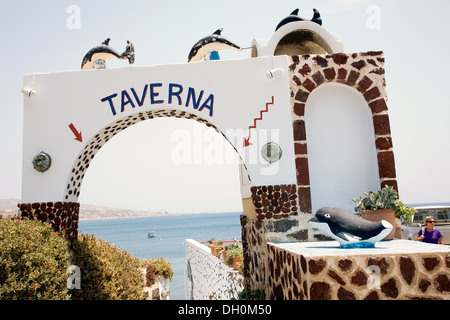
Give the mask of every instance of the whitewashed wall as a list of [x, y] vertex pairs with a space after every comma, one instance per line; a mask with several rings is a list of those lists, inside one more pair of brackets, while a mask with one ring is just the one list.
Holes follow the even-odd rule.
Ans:
[[[246, 167], [254, 185], [295, 184], [295, 161], [291, 122], [291, 110], [287, 60], [287, 56], [278, 56], [213, 62], [120, 68], [115, 69], [80, 71], [70, 71], [24, 75], [24, 87], [34, 90], [35, 96], [24, 96], [24, 118], [22, 188], [22, 203], [64, 201], [77, 203], [84, 174], [97, 151], [115, 135], [135, 123], [162, 116], [192, 119], [213, 126], [224, 135], [237, 151]], [[276, 142], [284, 150], [281, 160], [271, 164], [259, 157], [262, 148], [272, 137], [271, 129], [276, 131]], [[33, 168], [32, 160], [41, 150], [50, 155], [52, 160], [51, 168], [44, 172], [38, 172]], [[265, 74], [272, 69], [281, 69], [281, 74], [270, 79]]]
[[371, 111], [363, 97], [357, 90], [346, 85], [338, 83], [328, 83], [317, 88], [310, 96], [306, 104], [305, 112], [306, 134], [308, 141], [309, 172], [311, 186], [312, 212], [315, 212], [322, 207], [327, 206], [341, 207], [353, 212], [355, 205], [351, 199], [359, 196], [368, 191], [377, 191], [380, 187], [377, 158], [377, 153], [374, 138], [374, 128]]
[[237, 294], [243, 290], [243, 277], [231, 268], [227, 267], [220, 259], [211, 254], [210, 248], [192, 239], [185, 240], [186, 250], [185, 285], [185, 298], [189, 300], [229, 300], [233, 298], [237, 298]]

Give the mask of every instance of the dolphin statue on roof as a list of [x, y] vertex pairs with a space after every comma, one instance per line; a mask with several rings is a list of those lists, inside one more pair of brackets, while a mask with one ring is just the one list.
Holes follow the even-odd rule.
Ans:
[[320, 25], [322, 25], [322, 21], [321, 16], [318, 10], [314, 9], [313, 8], [314, 15], [313, 13], [313, 18], [310, 20], [307, 19], [299, 16], [298, 13], [299, 13], [299, 9], [297, 8], [288, 16], [282, 20], [280, 21], [275, 30], [276, 31], [281, 27], [286, 24], [291, 22], [300, 21], [311, 21], [316, 23]]
[[211, 35], [205, 37], [196, 42], [192, 48], [189, 54], [188, 58], [188, 62], [195, 62], [203, 60], [201, 59], [210, 60], [212, 55], [216, 59], [218, 59], [218, 51], [225, 49], [232, 49], [241, 51], [243, 49], [241, 47], [227, 39], [221, 36], [222, 28], [220, 28]]
[[102, 61], [103, 65], [106, 60], [113, 58], [124, 59], [128, 59], [129, 63], [133, 64], [135, 59], [134, 48], [133, 44], [127, 40], [126, 50], [121, 54], [111, 47], [109, 45], [110, 38], [107, 39], [97, 46], [88, 51], [84, 57], [81, 66], [82, 70], [95, 69], [94, 63], [97, 61]]

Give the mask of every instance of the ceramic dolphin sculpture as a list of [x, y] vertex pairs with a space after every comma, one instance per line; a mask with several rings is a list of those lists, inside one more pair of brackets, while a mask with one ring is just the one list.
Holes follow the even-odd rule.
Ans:
[[334, 208], [326, 207], [318, 210], [313, 218], [308, 221], [313, 227], [326, 233], [339, 242], [341, 247], [345, 248], [352, 247], [374, 247], [375, 243], [385, 238], [391, 231], [393, 227], [390, 223], [384, 220], [380, 222], [374, 222], [368, 221], [355, 214], [353, 214], [347, 210], [340, 208]]
[[[300, 21], [308, 21], [308, 19], [303, 18], [299, 16], [298, 15], [299, 9], [295, 9], [289, 16], [280, 21], [275, 30], [276, 31], [281, 27], [286, 24], [291, 22]], [[319, 11], [315, 9], [313, 9], [314, 14], [312, 19], [310, 21], [314, 22], [320, 25], [322, 25], [322, 20]]]
[[128, 59], [129, 63], [133, 65], [135, 57], [134, 52], [134, 48], [133, 44], [128, 40], [127, 43], [126, 50], [121, 54], [119, 53], [111, 47], [109, 45], [110, 38], [107, 38], [104, 42], [88, 51], [84, 57], [81, 65], [81, 69], [84, 70], [93, 69], [93, 62], [100, 59], [105, 61], [112, 58], [124, 59]]
[[192, 48], [189, 54], [188, 58], [188, 62], [194, 62], [199, 61], [205, 58], [209, 61], [209, 56], [212, 52], [216, 52], [220, 50], [227, 49], [233, 49], [241, 51], [243, 49], [229, 40], [221, 36], [221, 32], [224, 28], [220, 28], [211, 35], [205, 37], [196, 42]]

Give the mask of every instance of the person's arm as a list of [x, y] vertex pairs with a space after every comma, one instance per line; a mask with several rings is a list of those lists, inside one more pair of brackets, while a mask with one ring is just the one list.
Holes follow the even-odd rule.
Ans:
[[438, 235], [439, 239], [438, 237], [438, 243], [442, 245], [443, 243], [443, 238], [444, 240], [442, 233], [438, 230], [439, 231]]
[[422, 229], [420, 229], [416, 237], [416, 240], [419, 241], [425, 238], [423, 234], [422, 236]]

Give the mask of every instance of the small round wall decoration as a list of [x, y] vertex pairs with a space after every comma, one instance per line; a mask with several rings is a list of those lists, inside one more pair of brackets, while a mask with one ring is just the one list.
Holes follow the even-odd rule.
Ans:
[[264, 159], [265, 160], [270, 163], [273, 163], [277, 161], [281, 158], [282, 154], [282, 152], [281, 147], [277, 144], [273, 142], [268, 142], [270, 143], [265, 144], [262, 149], [262, 155]]
[[51, 164], [51, 159], [50, 155], [42, 151], [36, 155], [33, 159], [32, 164], [33, 162], [34, 169], [40, 172], [44, 172], [48, 170], [50, 168]]

